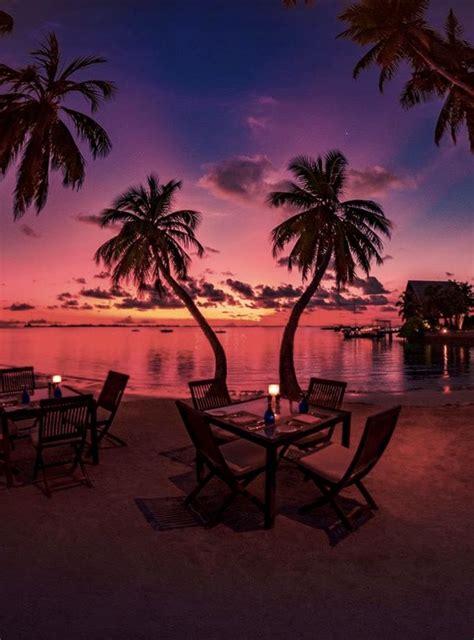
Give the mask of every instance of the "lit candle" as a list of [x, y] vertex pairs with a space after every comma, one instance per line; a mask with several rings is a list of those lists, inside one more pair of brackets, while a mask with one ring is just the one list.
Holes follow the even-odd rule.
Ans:
[[268, 394], [273, 397], [275, 397], [280, 394], [280, 389], [279, 384], [270, 384], [268, 388]]
[[52, 379], [53, 384], [60, 384], [62, 380], [62, 379], [61, 375], [54, 375], [53, 374]]

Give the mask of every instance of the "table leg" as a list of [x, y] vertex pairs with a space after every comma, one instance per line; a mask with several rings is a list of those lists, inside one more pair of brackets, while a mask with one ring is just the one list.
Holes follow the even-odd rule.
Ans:
[[266, 457], [266, 470], [265, 493], [265, 509], [264, 520], [265, 528], [269, 529], [274, 526], [275, 512], [276, 481], [277, 459], [277, 452], [275, 447], [268, 447]]
[[5, 470], [5, 474], [7, 487], [13, 487], [13, 476], [11, 467], [10, 454], [10, 444], [9, 437], [8, 420], [5, 414], [4, 414], [1, 421], [2, 425], [2, 435], [3, 461]]
[[94, 401], [91, 410], [91, 451], [92, 463], [95, 465], [99, 464], [99, 446], [97, 430], [97, 419], [95, 402]]
[[350, 446], [351, 419], [350, 413], [343, 418], [342, 431], [342, 440], [341, 442], [342, 446], [349, 448]]

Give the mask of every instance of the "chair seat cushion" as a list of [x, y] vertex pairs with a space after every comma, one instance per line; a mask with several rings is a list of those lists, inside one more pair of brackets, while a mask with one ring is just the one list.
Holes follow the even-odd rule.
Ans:
[[231, 442], [237, 440], [238, 436], [234, 434], [215, 425], [211, 425], [211, 429], [214, 435], [219, 441], [226, 442]]
[[266, 463], [266, 453], [264, 448], [251, 442], [240, 439], [235, 440], [235, 441], [222, 445], [220, 449], [230, 469], [237, 475], [242, 475], [258, 469], [264, 467]]
[[299, 465], [305, 469], [333, 483], [339, 482], [346, 472], [354, 456], [354, 451], [350, 449], [337, 444], [333, 444], [327, 447], [302, 458], [299, 461]]
[[294, 442], [293, 445], [298, 448], [303, 449], [313, 446], [328, 439], [329, 434], [327, 429], [322, 430], [322, 431], [308, 435]]

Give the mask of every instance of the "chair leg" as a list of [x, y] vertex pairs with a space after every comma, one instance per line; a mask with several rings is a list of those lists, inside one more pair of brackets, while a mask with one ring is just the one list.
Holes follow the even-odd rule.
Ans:
[[378, 510], [378, 507], [375, 501], [367, 489], [362, 483], [359, 479], [355, 483], [360, 492], [363, 496], [367, 502], [371, 509]]
[[353, 527], [351, 523], [340, 507], [337, 503], [337, 499], [330, 497], [329, 501], [333, 508], [336, 512], [344, 526], [350, 531], [353, 531]]
[[83, 446], [79, 445], [80, 446], [73, 446], [75, 452], [75, 456], [73, 462], [73, 472], [79, 465], [83, 478], [83, 480], [87, 487], [92, 488], [93, 485], [90, 479], [86, 470], [84, 462], [82, 458], [83, 450]]
[[202, 457], [198, 454], [197, 453], [195, 460], [196, 478], [197, 482], [200, 482], [203, 476], [204, 471], [205, 467]]
[[40, 470], [42, 459], [42, 455], [40, 450], [37, 450], [33, 471], [33, 479], [34, 481], [37, 479], [39, 468]]

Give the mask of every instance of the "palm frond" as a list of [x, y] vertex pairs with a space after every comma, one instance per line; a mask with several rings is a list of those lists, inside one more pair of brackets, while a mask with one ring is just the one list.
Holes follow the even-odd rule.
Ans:
[[99, 156], [104, 157], [110, 153], [112, 146], [110, 138], [104, 129], [94, 120], [85, 114], [62, 106], [62, 110], [70, 117], [74, 124], [77, 134], [81, 140], [85, 140], [88, 144], [94, 159]]

